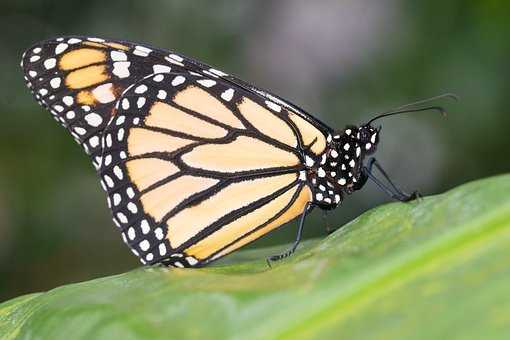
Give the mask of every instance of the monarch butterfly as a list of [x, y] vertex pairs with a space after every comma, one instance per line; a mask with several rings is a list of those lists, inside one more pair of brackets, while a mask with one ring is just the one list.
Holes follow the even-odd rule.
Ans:
[[408, 200], [415, 198], [416, 194], [406, 195], [392, 184], [385, 186], [372, 173], [373, 164], [388, 178], [374, 159], [364, 166], [364, 159], [375, 152], [379, 139], [380, 128], [374, 128], [371, 123], [380, 117], [408, 111], [403, 107], [383, 114], [360, 126], [350, 125], [339, 131], [335, 131], [300, 108], [274, 95], [200, 62], [173, 52], [129, 42], [87, 37], [70, 36], [38, 43], [24, 53], [21, 64], [27, 85], [39, 103], [52, 113], [53, 117], [65, 127], [90, 157], [100, 177], [114, 221], [121, 232], [124, 241], [143, 264], [162, 263], [169, 266], [184, 267], [202, 266], [222, 257], [301, 215], [296, 242], [289, 251], [270, 258], [276, 260], [292, 254], [300, 239], [305, 217], [315, 207], [332, 210], [341, 203], [344, 196], [362, 188], [369, 177], [397, 199]]

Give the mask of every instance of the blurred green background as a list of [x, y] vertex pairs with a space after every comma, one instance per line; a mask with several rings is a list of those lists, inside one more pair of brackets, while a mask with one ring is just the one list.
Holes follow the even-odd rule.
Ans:
[[[111, 220], [102, 190], [87, 156], [33, 99], [24, 85], [19, 63], [22, 52], [34, 42], [60, 35], [91, 35], [144, 42], [192, 56], [291, 100], [334, 127], [364, 122], [376, 112], [445, 92], [456, 92], [462, 99], [457, 103], [444, 102], [450, 113], [445, 120], [437, 114], [423, 113], [388, 119], [383, 122], [383, 136], [377, 157], [394, 180], [409, 191], [418, 189], [425, 195], [438, 193], [470, 180], [506, 172], [510, 169], [509, 107], [510, 3], [502, 1], [399, 1], [395, 0], [247, 1], [106, 1], [93, 0], [77, 2], [67, 1], [3, 1], [0, 5], [0, 111], [3, 129], [0, 135], [0, 301], [25, 293], [44, 290], [60, 285], [123, 272], [140, 265], [125, 246]], [[339, 226], [372, 207], [389, 199], [373, 185], [369, 184], [326, 218], [316, 211], [308, 221], [305, 237], [325, 236], [325, 225]], [[254, 247], [289, 242], [294, 238], [295, 226], [288, 226], [254, 243]]]

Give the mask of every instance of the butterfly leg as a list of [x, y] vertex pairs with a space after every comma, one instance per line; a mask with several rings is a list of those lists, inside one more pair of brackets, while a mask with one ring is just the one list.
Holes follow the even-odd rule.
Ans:
[[[406, 202], [414, 200], [422, 197], [418, 191], [414, 191], [411, 195], [404, 192], [398, 187], [393, 183], [386, 172], [375, 158], [371, 158], [369, 161], [368, 166], [362, 168], [362, 170], [366, 176], [372, 180], [376, 185], [384, 191], [391, 197], [402, 202]], [[390, 187], [387, 186], [381, 182], [378, 178], [373, 175], [373, 167], [375, 166], [383, 176], [385, 180], [389, 183]]]
[[271, 256], [266, 259], [266, 261], [269, 267], [271, 267], [271, 262], [274, 262], [280, 260], [289, 256], [293, 254], [295, 251], [301, 240], [305, 219], [310, 210], [312, 206], [312, 202], [309, 202], [305, 207], [304, 211], [301, 215], [299, 222], [298, 229], [296, 236], [296, 239], [292, 246], [286, 251], [280, 254], [274, 255]]

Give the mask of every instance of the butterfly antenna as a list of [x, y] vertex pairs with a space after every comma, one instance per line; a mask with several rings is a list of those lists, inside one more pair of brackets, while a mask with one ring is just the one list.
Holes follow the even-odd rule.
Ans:
[[447, 93], [410, 103], [376, 115], [375, 117], [368, 121], [367, 125], [369, 125], [374, 121], [381, 118], [394, 115], [405, 113], [416, 112], [429, 111], [431, 110], [440, 112], [444, 116], [446, 116], [446, 110], [441, 106], [432, 106], [420, 107], [417, 105], [422, 105], [433, 101], [445, 98], [452, 99], [458, 101], [459, 99], [457, 95], [450, 93]]

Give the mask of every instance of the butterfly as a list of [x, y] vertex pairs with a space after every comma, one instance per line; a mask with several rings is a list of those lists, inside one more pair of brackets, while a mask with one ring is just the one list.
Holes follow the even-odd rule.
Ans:
[[316, 207], [327, 210], [336, 208], [347, 195], [362, 188], [369, 177], [398, 200], [410, 200], [417, 196], [404, 194], [391, 182], [388, 188], [371, 173], [374, 165], [388, 178], [374, 158], [366, 164], [365, 159], [376, 151], [379, 140], [380, 128], [373, 127], [371, 123], [380, 117], [406, 111], [402, 109], [382, 114], [365, 124], [347, 126], [340, 130], [334, 130], [299, 107], [267, 91], [258, 88], [210, 66], [177, 53], [131, 42], [88, 37], [71, 36], [40, 42], [24, 52], [21, 64], [27, 85], [36, 99], [76, 140], [90, 157], [100, 178], [114, 222], [120, 231], [124, 241], [143, 264], [163, 264], [176, 267], [203, 266], [224, 256], [294, 219], [300, 220], [297, 238], [290, 250], [270, 258], [276, 260], [290, 255], [298, 246], [306, 215]]

